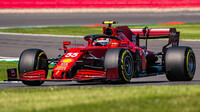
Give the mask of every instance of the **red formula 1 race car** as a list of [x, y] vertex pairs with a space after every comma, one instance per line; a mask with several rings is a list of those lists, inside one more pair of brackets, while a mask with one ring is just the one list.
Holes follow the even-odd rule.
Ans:
[[[108, 26], [103, 28], [103, 34], [88, 35], [83, 38], [88, 42], [87, 46], [80, 44], [75, 44], [76, 47], [68, 49], [67, 46], [72, 45], [70, 41], [64, 41], [62, 50], [64, 50], [64, 55], [54, 58], [47, 58], [45, 52], [39, 49], [27, 49], [23, 51], [20, 57], [18, 68], [19, 75], [18, 76], [15, 69], [8, 69], [8, 80], [21, 80], [25, 84], [31, 86], [41, 85], [46, 81], [99, 81], [112, 82], [125, 83], [130, 82], [131, 78], [135, 78], [152, 76], [162, 74], [166, 74], [167, 79], [170, 81], [191, 81], [195, 75], [195, 71], [196, 65], [195, 56], [192, 48], [185, 46], [179, 46], [179, 32], [177, 32], [175, 28], [163, 29], [149, 29], [146, 27], [142, 29], [129, 29], [128, 26], [124, 26], [112, 27], [112, 24], [116, 24], [116, 21], [104, 21], [103, 24], [108, 24]], [[163, 45], [162, 51], [157, 53], [147, 50], [147, 39], [157, 39], [159, 38], [169, 38], [168, 42], [164, 47]], [[140, 46], [140, 39], [145, 39], [146, 43], [145, 46]], [[49, 69], [53, 69], [54, 70], [50, 73], [52, 77], [48, 78], [47, 77]], [[54, 63], [55, 65], [53, 68], [49, 68], [49, 63]]]

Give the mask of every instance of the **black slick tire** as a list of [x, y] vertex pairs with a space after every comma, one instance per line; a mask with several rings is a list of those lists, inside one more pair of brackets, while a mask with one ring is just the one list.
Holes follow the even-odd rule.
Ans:
[[[48, 65], [47, 61], [43, 60], [46, 59], [47, 59], [47, 57], [44, 51], [43, 51], [39, 49], [27, 49], [23, 51], [20, 57], [18, 66], [19, 74], [31, 71], [38, 70], [45, 70], [46, 74], [48, 74]], [[22, 81], [25, 85], [34, 86], [39, 86], [45, 82], [43, 81]]]
[[166, 76], [169, 81], [191, 81], [193, 78], [195, 74], [196, 64], [195, 55], [192, 49], [193, 48], [182, 46], [178, 46], [180, 47], [172, 47], [167, 49], [165, 56], [165, 62]]
[[118, 69], [118, 73], [120, 78], [120, 81], [121, 83], [125, 83], [130, 82], [131, 78], [133, 77], [134, 71], [134, 62], [132, 56], [132, 55], [129, 50], [121, 48], [112, 48], [114, 49], [110, 49], [106, 52], [104, 60], [104, 68], [107, 69], [112, 68], [116, 68]]

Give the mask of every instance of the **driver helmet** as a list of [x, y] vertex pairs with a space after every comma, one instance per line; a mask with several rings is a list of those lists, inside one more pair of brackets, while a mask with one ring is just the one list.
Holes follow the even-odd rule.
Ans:
[[103, 46], [107, 45], [110, 41], [110, 39], [108, 38], [99, 38], [97, 41], [97, 43], [101, 44]]

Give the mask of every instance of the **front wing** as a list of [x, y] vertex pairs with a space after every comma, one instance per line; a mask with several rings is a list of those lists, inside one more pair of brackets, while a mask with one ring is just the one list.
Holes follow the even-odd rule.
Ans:
[[101, 80], [106, 79], [106, 72], [104, 71], [100, 71], [87, 69], [83, 69], [78, 71], [73, 78], [56, 79], [50, 78], [51, 79], [46, 79], [45, 70], [37, 70], [24, 73], [17, 75], [16, 69], [8, 69], [7, 72], [8, 77], [8, 81], [21, 81], [25, 80], [32, 81], [39, 81], [37, 80], [44, 81], [72, 81], [89, 80]]

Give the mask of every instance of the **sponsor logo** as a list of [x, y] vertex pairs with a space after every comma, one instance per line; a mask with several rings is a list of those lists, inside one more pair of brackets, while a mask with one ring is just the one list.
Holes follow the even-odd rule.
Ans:
[[134, 35], [132, 35], [132, 43], [135, 44], [136, 44], [136, 36]]
[[68, 63], [61, 63], [61, 66], [68, 66]]
[[65, 63], [69, 63], [74, 61], [75, 60], [68, 58], [70, 59], [63, 59], [62, 62]]
[[56, 70], [65, 70], [66, 68], [67, 67], [59, 66], [54, 69]]

